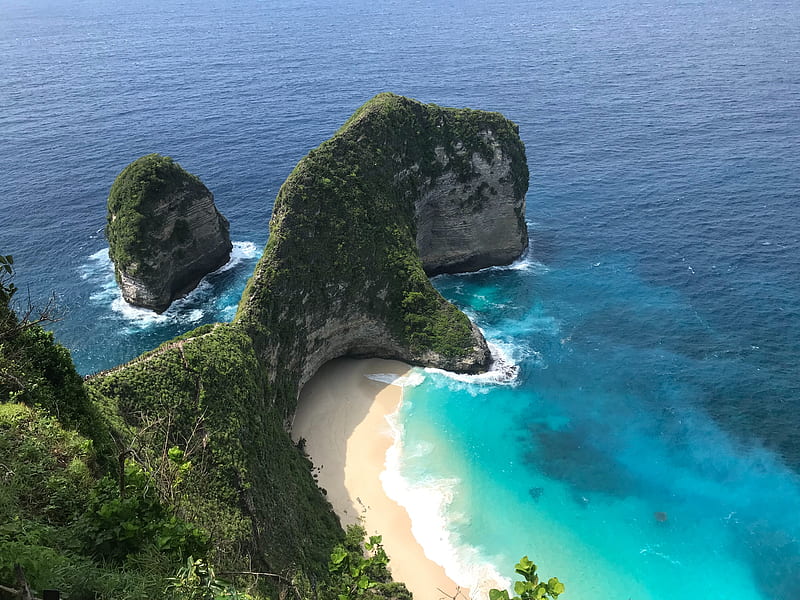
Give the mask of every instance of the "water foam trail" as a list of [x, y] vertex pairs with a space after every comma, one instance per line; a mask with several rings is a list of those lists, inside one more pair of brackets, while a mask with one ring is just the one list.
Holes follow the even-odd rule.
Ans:
[[[184, 297], [174, 301], [167, 310], [160, 314], [148, 309], [131, 305], [124, 300], [114, 277], [114, 267], [107, 248], [102, 249], [89, 256], [89, 261], [79, 268], [81, 278], [93, 281], [100, 288], [89, 296], [93, 302], [108, 305], [113, 312], [128, 322], [127, 332], [145, 329], [155, 325], [171, 323], [178, 324], [191, 324], [201, 321], [207, 312], [215, 310], [212, 301], [214, 297], [214, 288], [208, 278], [234, 269], [244, 262], [258, 257], [259, 249], [252, 241], [233, 242], [233, 247], [229, 261], [224, 265], [201, 280], [197, 287]], [[231, 313], [230, 307], [225, 307], [220, 311], [223, 315]]]
[[493, 565], [483, 558], [475, 547], [459, 544], [457, 537], [451, 533], [449, 525], [457, 516], [448, 518], [448, 511], [460, 482], [457, 478], [429, 478], [422, 481], [411, 483], [402, 474], [402, 463], [405, 450], [403, 442], [403, 428], [398, 416], [402, 409], [402, 401], [397, 411], [387, 416], [394, 440], [386, 455], [385, 468], [380, 477], [386, 495], [407, 511], [412, 522], [412, 533], [422, 548], [427, 558], [443, 567], [447, 576], [459, 586], [470, 589], [470, 598], [484, 600], [492, 588], [507, 589], [511, 582], [500, 574]]
[[226, 264], [209, 274], [216, 275], [230, 270], [236, 267], [243, 261], [259, 257], [259, 249], [254, 242], [245, 241], [243, 242], [232, 242], [233, 246], [229, 260]]
[[[444, 274], [435, 276], [434, 279], [437, 277], [457, 277], [462, 276], [466, 277], [478, 273], [483, 273], [503, 271], [520, 271], [540, 273], [547, 273], [551, 270], [548, 266], [534, 259], [533, 254], [533, 246], [529, 241], [528, 245], [519, 257], [508, 265], [497, 265], [486, 267], [477, 271], [469, 272]], [[529, 230], [533, 227], [530, 222], [528, 225]]]
[[436, 368], [424, 368], [425, 372], [438, 374], [453, 380], [469, 384], [502, 385], [517, 386], [520, 367], [513, 359], [511, 355], [511, 348], [506, 344], [499, 342], [490, 342], [486, 340], [493, 358], [489, 371], [483, 373], [475, 374], [456, 373]]
[[381, 382], [400, 387], [415, 387], [421, 384], [425, 379], [424, 375], [413, 371], [407, 375], [399, 375], [392, 373], [380, 373], [366, 374], [365, 377], [371, 380]]

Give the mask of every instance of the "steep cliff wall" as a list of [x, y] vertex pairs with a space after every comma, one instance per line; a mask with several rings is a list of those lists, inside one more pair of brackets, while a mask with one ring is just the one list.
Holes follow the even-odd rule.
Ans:
[[126, 167], [115, 180], [109, 193], [107, 235], [117, 280], [125, 301], [161, 312], [175, 299], [192, 290], [204, 276], [228, 262], [232, 248], [228, 222], [215, 207], [212, 194], [198, 178], [184, 170], [170, 158], [152, 154], [138, 159]]
[[[459, 139], [452, 140], [448, 147], [440, 146], [435, 148], [436, 160], [445, 171], [423, 187], [415, 205], [417, 230], [416, 240], [419, 253], [426, 271], [430, 275], [478, 270], [489, 266], [507, 264], [518, 258], [529, 242], [524, 214], [528, 175], [523, 147], [516, 137], [508, 134], [509, 124], [486, 119], [479, 127], [477, 135], [481, 145], [466, 145]], [[467, 166], [466, 172], [447, 168], [453, 160], [464, 161]]]
[[376, 356], [473, 373], [487, 368], [491, 358], [482, 335], [461, 312], [444, 300], [432, 286], [425, 273], [470, 269], [511, 262], [527, 244], [523, 201], [528, 183], [528, 169], [516, 126], [500, 114], [427, 105], [392, 94], [381, 94], [362, 106], [332, 138], [309, 153], [297, 166], [279, 191], [273, 212], [270, 241], [241, 302], [237, 320], [254, 338], [256, 350], [274, 377], [288, 377], [292, 389], [298, 390], [323, 363], [343, 354]]
[[340, 533], [324, 498], [317, 492], [309, 469], [283, 429], [293, 413], [299, 390], [322, 364], [341, 355], [379, 356], [464, 372], [483, 371], [491, 359], [484, 337], [468, 318], [433, 289], [426, 273], [511, 262], [525, 248], [524, 195], [529, 181], [524, 150], [515, 125], [497, 113], [442, 108], [383, 93], [361, 107], [335, 135], [301, 160], [279, 191], [270, 225], [270, 239], [241, 300], [234, 323], [200, 328], [125, 366], [89, 380], [90, 389], [103, 404], [117, 406], [127, 426], [136, 432], [168, 413], [170, 427], [153, 437], [156, 452], [203, 434], [202, 455], [193, 460], [206, 466], [212, 479], [191, 489], [187, 504], [212, 508], [224, 547], [238, 549], [241, 564], [260, 566], [276, 572], [293, 564], [313, 572]]

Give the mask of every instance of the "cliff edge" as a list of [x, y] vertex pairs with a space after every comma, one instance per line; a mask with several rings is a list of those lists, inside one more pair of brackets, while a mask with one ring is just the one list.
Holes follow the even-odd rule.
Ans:
[[330, 140], [325, 142], [301, 160], [278, 192], [270, 225], [271, 237], [242, 299], [236, 321], [247, 329], [263, 362], [275, 377], [293, 375], [292, 388], [298, 390], [322, 364], [341, 355], [374, 356], [462, 372], [478, 372], [487, 369], [491, 359], [484, 337], [468, 318], [440, 295], [427, 279], [430, 273], [475, 269], [512, 262], [528, 245], [523, 206], [528, 184], [528, 170], [517, 126], [497, 113], [429, 105], [384, 92], [363, 105]]
[[211, 192], [197, 177], [187, 172], [170, 158], [151, 153], [136, 160], [123, 169], [114, 182], [109, 193], [106, 235], [109, 241], [110, 255], [115, 267], [115, 274], [125, 300], [131, 304], [163, 312], [176, 299], [191, 291], [204, 276], [225, 264], [229, 259], [232, 248], [228, 221], [216, 210]]
[[114, 430], [119, 440], [147, 439], [147, 452], [160, 457], [163, 448], [192, 446], [194, 464], [203, 465], [183, 485], [183, 507], [192, 507], [192, 522], [215, 534], [215, 549], [229, 571], [299, 569], [323, 578], [331, 548], [343, 535], [329, 505], [312, 477], [310, 464], [287, 434], [300, 389], [324, 362], [343, 355], [391, 358], [462, 372], [486, 370], [492, 360], [485, 339], [468, 317], [442, 297], [429, 282], [428, 273], [477, 268], [510, 262], [525, 249], [524, 197], [529, 182], [525, 151], [516, 126], [498, 113], [437, 107], [391, 94], [380, 94], [361, 107], [336, 134], [301, 160], [277, 193], [267, 246], [242, 297], [234, 323], [202, 326], [125, 365], [88, 379], [88, 387], [98, 405], [115, 408], [122, 424]]

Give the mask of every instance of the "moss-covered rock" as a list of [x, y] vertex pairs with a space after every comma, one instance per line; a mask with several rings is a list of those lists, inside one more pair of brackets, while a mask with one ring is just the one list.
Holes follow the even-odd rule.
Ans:
[[312, 479], [309, 462], [292, 443], [286, 431], [301, 387], [324, 362], [343, 355], [377, 356], [467, 372], [485, 370], [491, 358], [484, 338], [467, 317], [432, 288], [427, 272], [480, 267], [512, 261], [525, 247], [524, 196], [529, 181], [524, 150], [515, 125], [498, 114], [425, 105], [393, 94], [381, 94], [361, 107], [335, 135], [301, 160], [279, 191], [270, 225], [270, 239], [243, 296], [234, 323], [205, 327], [167, 343], [127, 365], [96, 376], [88, 382], [93, 399], [116, 417], [115, 439], [140, 444], [135, 453], [143, 462], [156, 461], [163, 448], [176, 447], [193, 454], [192, 465], [204, 465], [183, 481], [176, 497], [183, 515], [211, 531], [220, 562], [232, 569], [245, 564], [275, 572], [294, 566], [306, 572], [323, 574], [330, 549], [343, 536], [338, 522]]
[[215, 207], [212, 194], [197, 177], [187, 172], [169, 157], [151, 154], [140, 158], [125, 167], [113, 183], [109, 195], [106, 233], [118, 283], [127, 302], [162, 312], [175, 299], [193, 289], [205, 275], [219, 268], [228, 261], [232, 247], [229, 235], [229, 224]]
[[[485, 369], [491, 359], [484, 339], [464, 314], [442, 298], [429, 282], [426, 271], [450, 270], [460, 265], [476, 268], [513, 261], [527, 245], [523, 200], [528, 185], [528, 169], [516, 126], [498, 113], [437, 107], [387, 93], [378, 95], [360, 108], [332, 138], [310, 152], [296, 167], [278, 192], [270, 227], [270, 240], [241, 301], [237, 322], [246, 328], [271, 376], [286, 379], [294, 393], [325, 362], [341, 355], [378, 356], [458, 371], [475, 372]], [[463, 246], [460, 253], [451, 253], [455, 223], [459, 223]], [[490, 227], [492, 236], [478, 235], [501, 209], [507, 216]], [[424, 231], [425, 261], [417, 247]]]

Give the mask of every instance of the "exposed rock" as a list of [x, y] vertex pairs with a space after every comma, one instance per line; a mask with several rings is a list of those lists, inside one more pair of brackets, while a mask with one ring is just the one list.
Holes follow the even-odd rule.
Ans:
[[525, 218], [525, 194], [527, 190], [527, 177], [523, 185], [519, 185], [513, 174], [518, 159], [508, 149], [508, 144], [515, 144], [513, 149], [518, 157], [519, 149], [512, 139], [498, 139], [494, 131], [488, 127], [477, 134], [484, 139], [486, 146], [481, 152], [465, 148], [459, 141], [447, 147], [436, 147], [436, 157], [445, 169], [455, 155], [469, 159], [468, 176], [446, 171], [426, 186], [416, 204], [417, 245], [425, 270], [430, 275], [478, 270], [490, 266], [507, 264], [518, 258], [527, 246], [528, 236]]
[[529, 175], [517, 126], [498, 113], [437, 107], [390, 94], [381, 94], [362, 106], [332, 138], [311, 152], [296, 167], [278, 193], [270, 226], [270, 241], [241, 302], [237, 321], [246, 327], [271, 376], [290, 382], [295, 394], [323, 363], [343, 355], [384, 357], [461, 372], [486, 371], [492, 358], [482, 334], [463, 313], [445, 300], [432, 286], [426, 273], [475, 269], [513, 261], [528, 243], [524, 217], [524, 200]]
[[116, 277], [124, 299], [129, 303], [162, 312], [176, 299], [193, 290], [204, 276], [225, 264], [229, 259], [232, 248], [228, 222], [215, 207], [213, 195], [197, 177], [185, 171], [169, 157], [151, 154], [138, 159], [126, 167], [116, 179], [109, 193], [107, 235]]

